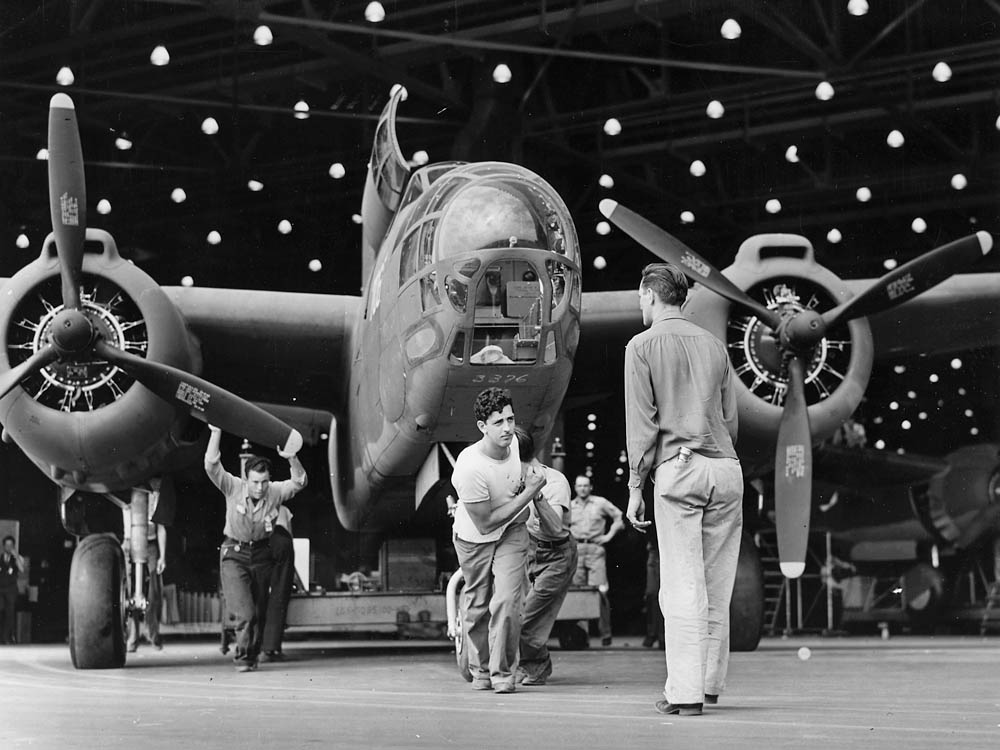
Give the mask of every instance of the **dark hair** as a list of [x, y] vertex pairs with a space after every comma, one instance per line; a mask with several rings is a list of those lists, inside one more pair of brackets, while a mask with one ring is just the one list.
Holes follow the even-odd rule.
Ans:
[[689, 286], [686, 277], [677, 266], [670, 263], [655, 263], [647, 265], [643, 270], [640, 288], [650, 288], [661, 302], [668, 305], [682, 305], [686, 299]]
[[499, 413], [503, 411], [504, 407], [508, 405], [512, 405], [512, 398], [509, 390], [495, 387], [486, 389], [478, 394], [475, 400], [474, 407], [474, 413], [477, 421], [485, 422], [493, 412]]
[[9, 540], [14, 543], [16, 544], [16, 540], [15, 540], [14, 536], [10, 535], [3, 537], [3, 544], [5, 544]]
[[519, 447], [519, 456], [521, 461], [526, 462], [532, 460], [535, 454], [535, 445], [533, 437], [527, 431], [520, 427], [515, 427], [515, 437], [517, 438]]
[[248, 477], [251, 471], [255, 471], [259, 473], [266, 473], [270, 476], [272, 472], [272, 464], [270, 460], [265, 457], [259, 456], [251, 456], [246, 460], [245, 469], [245, 473]]

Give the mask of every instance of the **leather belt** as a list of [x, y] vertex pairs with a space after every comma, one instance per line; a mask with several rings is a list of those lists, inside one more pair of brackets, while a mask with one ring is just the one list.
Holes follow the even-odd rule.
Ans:
[[259, 548], [269, 543], [269, 539], [245, 541], [238, 540], [227, 536], [223, 542], [236, 545], [239, 547], [245, 547], [249, 549]]
[[568, 536], [560, 540], [551, 541], [543, 540], [535, 540], [535, 543], [538, 548], [547, 549], [556, 549], [561, 547], [569, 541], [569, 537]]

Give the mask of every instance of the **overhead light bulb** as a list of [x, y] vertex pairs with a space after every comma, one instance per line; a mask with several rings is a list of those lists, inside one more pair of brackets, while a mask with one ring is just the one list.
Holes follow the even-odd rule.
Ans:
[[344, 177], [346, 173], [344, 165], [338, 161], [329, 166], [328, 175], [334, 179], [340, 179]]
[[255, 30], [253, 34], [253, 40], [256, 45], [261, 46], [267, 46], [273, 43], [273, 34], [270, 28], [266, 25], [260, 25]]
[[926, 221], [920, 217], [916, 217], [911, 223], [911, 228], [913, 232], [920, 234], [925, 232], [927, 228]]
[[735, 19], [729, 18], [724, 21], [720, 30], [722, 37], [728, 40], [733, 40], [737, 39], [741, 36], [742, 30], [740, 24]]
[[836, 228], [831, 228], [827, 234], [827, 239], [829, 243], [834, 244], [839, 244], [842, 240], [842, 235], [840, 231]]
[[706, 172], [706, 167], [703, 161], [695, 159], [697, 160], [692, 161], [689, 168], [690, 174], [696, 177], [702, 177]]
[[133, 142], [129, 138], [124, 135], [116, 137], [114, 144], [117, 149], [123, 151], [130, 150], [133, 146]]
[[610, 175], [605, 173], [600, 176], [598, 182], [601, 187], [606, 189], [610, 189], [614, 187], [614, 179]]
[[593, 263], [594, 268], [598, 270], [602, 270], [606, 268], [607, 262], [605, 258], [599, 255], [594, 258]]
[[905, 373], [906, 369], [907, 368], [903, 365], [898, 365], [894, 366], [894, 372], [897, 374], [901, 374]]
[[380, 2], [374, 1], [367, 5], [364, 12], [364, 16], [367, 21], [371, 23], [378, 23], [384, 21], [386, 13], [383, 6]]
[[152, 51], [150, 55], [150, 62], [155, 66], [160, 67], [168, 65], [170, 61], [170, 56], [168, 51], [164, 45], [157, 45]]
[[98, 213], [102, 215], [106, 215], [110, 213], [112, 209], [110, 201], [106, 199], [101, 199], [98, 203], [96, 209]]
[[178, 188], [173, 189], [170, 196], [172, 201], [178, 204], [182, 203], [187, 199], [186, 193], [183, 188], [178, 187]]
[[680, 219], [682, 223], [686, 224], [695, 223], [695, 215], [690, 211], [685, 210], [680, 215]]
[[782, 206], [779, 200], [772, 198], [767, 201], [765, 205], [765, 209], [768, 213], [772, 214], [776, 214], [780, 212], [782, 208]]
[[308, 119], [310, 109], [308, 104], [303, 100], [299, 100], [294, 106], [294, 117], [297, 119]]
[[885, 444], [884, 440], [880, 439], [875, 442], [875, 448], [881, 450], [885, 448]]
[[894, 411], [899, 409], [899, 403], [895, 401], [891, 401], [889, 405], [889, 409]]
[[401, 101], [406, 101], [408, 97], [408, 93], [407, 89], [400, 84], [393, 84], [393, 85], [390, 89], [390, 97], [394, 96], [398, 90], [402, 90], [401, 97]]
[[217, 121], [214, 117], [207, 117], [202, 121], [201, 128], [202, 132], [208, 135], [216, 135], [219, 131], [219, 125]]
[[253, 192], [259, 192], [263, 190], [264, 186], [262, 182], [256, 179], [250, 179], [247, 184], [248, 189]]
[[49, 152], [48, 152], [47, 148], [40, 148], [36, 154], [36, 160], [48, 160], [49, 156]]
[[827, 81], [822, 81], [816, 86], [815, 93], [816, 98], [821, 101], [828, 101], [834, 97], [834, 87]]
[[951, 360], [950, 365], [952, 369], [957, 370], [961, 368], [963, 364], [961, 358], [955, 358]]
[[207, 242], [212, 245], [217, 245], [222, 241], [221, 235], [218, 231], [213, 230], [208, 233], [206, 238]]
[[903, 420], [901, 423], [901, 428], [905, 430], [907, 430], [911, 429], [912, 425], [910, 421], [908, 420]]
[[610, 118], [604, 123], [603, 129], [606, 134], [610, 136], [616, 136], [621, 133], [622, 129], [621, 123], [615, 118]]
[[932, 76], [934, 80], [940, 83], [946, 82], [950, 80], [952, 76], [952, 71], [949, 65], [945, 62], [941, 61], [935, 65], [932, 71]]
[[895, 259], [890, 258], [883, 261], [883, 267], [887, 270], [892, 270], [896, 268], [898, 264]]
[[900, 130], [894, 129], [888, 135], [886, 139], [887, 144], [892, 148], [900, 148], [906, 140]]
[[429, 156], [426, 150], [417, 150], [412, 156], [412, 161], [417, 165], [423, 165], [427, 164], [429, 160]]
[[998, 130], [1000, 130], [1000, 117], [999, 115], [997, 119], [995, 122], [995, 128]]
[[313, 258], [309, 262], [308, 267], [310, 271], [315, 272], [319, 272], [322, 268], [322, 262], [318, 259]]
[[279, 223], [277, 228], [280, 233], [285, 235], [289, 234], [292, 230], [292, 225], [290, 221], [286, 219], [282, 219]]
[[512, 78], [512, 73], [508, 65], [501, 63], [494, 68], [492, 75], [493, 79], [496, 83], [503, 84], [509, 83]]
[[610, 224], [606, 221], [600, 221], [596, 226], [596, 230], [597, 234], [604, 236], [609, 234], [611, 230]]
[[963, 173], [957, 173], [951, 177], [951, 186], [956, 190], [962, 190], [966, 187], [968, 183], [967, 179]]
[[16, 246], [20, 249], [26, 249], [29, 247], [30, 243], [29, 239], [26, 234], [22, 233], [17, 236], [15, 242]]
[[62, 86], [69, 86], [73, 84], [75, 80], [75, 77], [71, 69], [67, 66], [62, 66], [57, 73], [56, 82]]
[[351, 217], [352, 222], [359, 225], [363, 223], [363, 217], [358, 213], [354, 213]]
[[860, 17], [868, 13], [869, 7], [867, 0], [850, 0], [847, 4], [847, 9], [849, 14], [856, 17]]
[[785, 156], [786, 161], [790, 163], [797, 163], [800, 161], [796, 145], [791, 145], [786, 149]]
[[192, 287], [194, 284], [194, 280], [192, 276], [188, 275], [181, 278], [181, 285], [185, 287]]
[[871, 199], [872, 195], [871, 190], [867, 187], [864, 186], [857, 189], [856, 193], [856, 197], [858, 201], [863, 203], [867, 202]]
[[711, 100], [706, 108], [706, 115], [712, 119], [719, 119], [724, 115], [725, 109], [721, 102], [717, 100]]

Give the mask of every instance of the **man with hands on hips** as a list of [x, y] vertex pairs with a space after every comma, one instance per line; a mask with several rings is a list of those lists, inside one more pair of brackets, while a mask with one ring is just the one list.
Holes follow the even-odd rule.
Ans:
[[235, 650], [234, 661], [237, 671], [246, 672], [256, 669], [261, 646], [273, 560], [269, 542], [281, 505], [293, 497], [307, 485], [307, 475], [295, 453], [285, 451], [279, 446], [276, 452], [289, 463], [291, 479], [271, 482], [271, 462], [264, 457], [252, 456], [245, 463], [245, 479], [229, 473], [222, 467], [220, 449], [221, 429], [209, 424], [210, 435], [204, 461], [206, 474], [226, 498], [226, 520], [220, 558], [220, 577], [225, 609], [222, 625], [235, 632]]

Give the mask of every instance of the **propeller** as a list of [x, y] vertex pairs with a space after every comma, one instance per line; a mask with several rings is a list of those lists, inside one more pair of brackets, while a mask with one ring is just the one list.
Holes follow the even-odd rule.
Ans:
[[97, 356], [123, 370], [159, 397], [196, 417], [261, 445], [275, 446], [287, 454], [297, 453], [303, 445], [301, 434], [264, 410], [221, 388], [179, 369], [124, 352], [103, 339], [84, 310], [80, 293], [86, 225], [86, 194], [82, 151], [74, 106], [69, 96], [60, 92], [50, 99], [49, 132], [49, 158], [50, 208], [62, 283], [63, 308], [53, 319], [48, 340], [42, 348], [26, 360], [0, 376], [0, 399], [17, 385], [56, 361], [72, 362], [83, 356]]
[[775, 332], [787, 374], [787, 391], [779, 427], [775, 457], [775, 499], [779, 554], [783, 574], [790, 578], [798, 577], [804, 570], [811, 507], [812, 441], [805, 392], [806, 369], [814, 348], [823, 340], [828, 329], [857, 318], [888, 310], [933, 287], [980, 258], [992, 248], [992, 236], [981, 231], [937, 248], [884, 275], [858, 296], [822, 314], [810, 309], [771, 310], [752, 298], [681, 241], [613, 200], [605, 199], [598, 206], [605, 217], [658, 257], [677, 266], [689, 277], [760, 319]]

